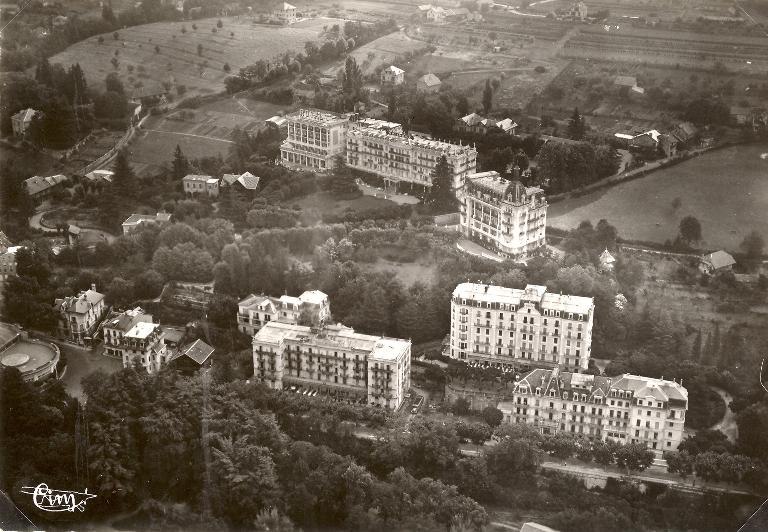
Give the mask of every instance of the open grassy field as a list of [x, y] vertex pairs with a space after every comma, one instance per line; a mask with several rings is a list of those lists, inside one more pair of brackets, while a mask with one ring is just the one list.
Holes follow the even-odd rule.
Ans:
[[289, 200], [288, 203], [293, 206], [299, 206], [302, 211], [306, 211], [310, 214], [340, 214], [349, 209], [356, 210], [361, 210], [396, 205], [394, 202], [381, 198], [370, 196], [362, 196], [352, 199], [342, 199], [336, 198], [329, 194], [324, 192], [319, 192], [294, 200]]
[[[673, 126], [677, 121], [677, 113], [671, 106], [679, 99], [694, 94], [716, 91], [721, 87], [732, 86], [730, 93], [724, 91], [721, 97], [726, 105], [760, 106], [763, 99], [759, 89], [766, 79], [760, 75], [744, 75], [727, 72], [695, 71], [660, 65], [648, 65], [595, 61], [573, 60], [553, 79], [548, 88], [530, 101], [529, 112], [538, 113], [541, 109], [553, 116], [565, 116], [570, 114], [574, 108], [593, 116], [588, 119], [591, 126], [605, 133], [625, 133], [653, 128], [661, 130]], [[619, 75], [635, 77], [639, 86], [645, 89], [646, 95], [630, 94], [622, 97], [614, 81]], [[654, 87], [666, 95], [659, 99], [653, 95]]]
[[398, 279], [406, 286], [410, 286], [418, 282], [425, 282], [425, 280], [434, 278], [436, 274], [436, 268], [435, 263], [432, 257], [422, 257], [415, 262], [398, 262], [380, 258], [373, 264], [363, 263], [360, 265], [365, 269], [376, 272], [391, 272], [395, 273]]
[[[676, 238], [680, 221], [684, 216], [693, 215], [701, 222], [704, 248], [722, 248], [736, 252], [745, 234], [754, 229], [768, 239], [768, 160], [760, 157], [768, 152], [768, 142], [713, 151], [672, 167], [655, 172], [646, 177], [627, 182], [605, 190], [555, 203], [549, 209], [549, 225], [569, 230], [585, 219], [595, 223], [603, 217], [616, 227], [622, 238], [660, 242]], [[682, 206], [675, 211], [671, 204], [675, 197], [681, 198]]]
[[[223, 28], [216, 28], [218, 18], [179, 22], [156, 23], [132, 27], [119, 31], [117, 40], [112, 34], [103, 34], [103, 42], [99, 44], [99, 35], [80, 42], [51, 58], [51, 63], [71, 64], [79, 62], [84, 71], [89, 85], [102, 89], [106, 75], [111, 72], [117, 72], [129, 93], [134, 90], [142, 90], [150, 94], [159, 90], [165, 82], [173, 87], [186, 86], [186, 96], [211, 93], [223, 90], [223, 80], [228, 75], [224, 70], [224, 65], [229, 63], [232, 73], [261, 59], [267, 60], [284, 53], [303, 50], [305, 42], [319, 39], [325, 25], [337, 23], [335, 19], [322, 18], [307, 20], [285, 27], [258, 25], [245, 16], [222, 18]], [[118, 68], [114, 68], [110, 61], [115, 57], [118, 61]], [[198, 45], [203, 47], [198, 55]]]
[[177, 143], [188, 157], [195, 158], [220, 154], [225, 157], [232, 143], [231, 136], [234, 129], [238, 128], [252, 133], [263, 127], [265, 119], [286, 111], [287, 107], [241, 98], [224, 98], [195, 109], [179, 109], [162, 116], [151, 117], [143, 123], [142, 133], [130, 144], [131, 160], [136, 170], [141, 175], [155, 172], [161, 164], [170, 163], [174, 149]]
[[406, 1], [364, 0], [340, 0], [320, 1], [310, 0], [306, 7], [300, 6], [303, 12], [316, 13], [343, 18], [348, 18], [356, 20], [373, 21], [392, 18], [399, 19], [407, 19], [417, 12], [417, 5], [424, 2], [417, 0]]
[[[394, 59], [407, 53], [422, 49], [427, 46], [424, 42], [412, 39], [404, 32], [398, 31], [379, 38], [353, 51], [351, 55], [355, 58], [364, 75], [369, 75], [378, 67], [391, 65]], [[344, 61], [339, 61], [333, 66], [325, 70], [326, 75], [334, 76], [343, 67]]]

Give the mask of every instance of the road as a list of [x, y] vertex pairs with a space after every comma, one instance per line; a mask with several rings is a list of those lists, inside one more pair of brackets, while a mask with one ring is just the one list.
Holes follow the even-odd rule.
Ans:
[[63, 355], [66, 354], [67, 366], [65, 373], [61, 380], [65, 387], [68, 393], [74, 397], [81, 398], [83, 394], [81, 383], [82, 378], [99, 369], [107, 373], [113, 373], [122, 369], [122, 362], [118, 359], [109, 357], [95, 353], [89, 349], [62, 342], [55, 342], [59, 347]]
[[719, 430], [725, 434], [732, 443], [736, 443], [738, 436], [738, 427], [736, 421], [736, 417], [734, 413], [730, 408], [730, 404], [733, 399], [729, 393], [720, 388], [712, 386], [711, 388], [722, 398], [726, 405], [726, 410], [724, 416], [718, 423], [711, 427], [712, 430]]

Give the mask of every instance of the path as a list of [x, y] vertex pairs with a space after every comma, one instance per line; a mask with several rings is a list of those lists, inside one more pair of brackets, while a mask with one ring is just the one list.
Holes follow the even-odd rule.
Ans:
[[51, 212], [56, 209], [50, 209], [37, 212], [30, 218], [29, 223], [30, 227], [44, 232], [51, 233], [58, 233], [57, 229], [47, 227], [41, 224], [41, 218], [49, 212]]
[[736, 421], [736, 417], [734, 413], [730, 408], [730, 404], [733, 399], [729, 393], [722, 389], [717, 387], [711, 386], [712, 391], [713, 390], [722, 398], [726, 405], [725, 413], [722, 419], [718, 423], [711, 427], [711, 430], [718, 430], [724, 433], [732, 443], [736, 443], [738, 436], [738, 427]]
[[234, 141], [207, 136], [188, 133], [177, 132], [145, 128], [141, 131], [149, 132], [153, 132], [169, 134], [185, 136], [204, 139], [209, 140], [217, 141], [232, 144], [234, 144]]

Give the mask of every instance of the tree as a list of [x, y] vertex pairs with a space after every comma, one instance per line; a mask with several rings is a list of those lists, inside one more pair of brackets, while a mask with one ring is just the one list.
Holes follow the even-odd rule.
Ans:
[[693, 473], [694, 463], [694, 458], [685, 451], [673, 451], [671, 452], [665, 453], [664, 457], [667, 462], [667, 468], [669, 473], [678, 473], [683, 478], [684, 478]]
[[493, 101], [493, 91], [491, 86], [490, 79], [486, 79], [485, 87], [483, 91], [482, 98], [482, 105], [485, 114], [489, 113], [492, 107]]
[[583, 115], [579, 114], [578, 108], [574, 108], [573, 113], [569, 121], [568, 130], [568, 134], [571, 139], [576, 140], [582, 140], [584, 137], [586, 127]]
[[125, 93], [123, 84], [119, 77], [116, 73], [109, 73], [105, 79], [106, 91], [111, 91], [122, 95]]
[[748, 234], [740, 244], [740, 248], [745, 254], [748, 261], [753, 262], [759, 261], [763, 254], [765, 243], [763, 238], [757, 231], [753, 230]]
[[677, 211], [680, 207], [682, 205], [682, 201], [680, 197], [675, 197], [672, 201], [671, 205], [672, 205], [673, 210]]
[[689, 245], [701, 241], [702, 237], [701, 225], [697, 218], [690, 216], [686, 216], [681, 221], [679, 225], [679, 234], [681, 239]]
[[457, 415], [467, 415], [470, 410], [470, 402], [465, 398], [461, 397], [457, 398], [451, 408], [452, 412]]
[[496, 407], [489, 406], [482, 410], [483, 419], [488, 425], [492, 427], [496, 427], [500, 425], [503, 420], [503, 413]]
[[127, 154], [125, 150], [120, 150], [115, 159], [112, 169], [114, 173], [111, 187], [118, 196], [126, 199], [135, 197], [137, 190], [137, 180], [132, 168], [129, 163], [127, 158]]
[[174, 155], [172, 163], [172, 174], [175, 179], [179, 180], [186, 176], [189, 172], [189, 163], [187, 159], [183, 153], [178, 143], [174, 151]]
[[457, 98], [456, 105], [456, 110], [460, 116], [466, 116], [469, 112], [469, 103], [467, 97], [464, 95], [462, 95]]
[[203, 45], [200, 43], [198, 43], [197, 48], [197, 54], [198, 56], [202, 56], [203, 52]]
[[113, 26], [117, 25], [117, 19], [113, 11], [110, 3], [104, 2], [102, 9], [102, 18], [111, 25]]
[[428, 188], [424, 200], [425, 205], [429, 206], [433, 212], [453, 212], [456, 207], [457, 201], [453, 192], [453, 169], [445, 156], [441, 155], [431, 175], [432, 179], [432, 186]]
[[117, 58], [118, 57], [112, 57], [110, 61], [110, 62], [115, 70], [117, 70], [119, 67], [119, 62]]
[[630, 471], [643, 471], [652, 464], [654, 457], [654, 453], [650, 450], [646, 448], [645, 444], [635, 443], [630, 443], [622, 446], [615, 453], [616, 462], [617, 466], [626, 468], [628, 475]]

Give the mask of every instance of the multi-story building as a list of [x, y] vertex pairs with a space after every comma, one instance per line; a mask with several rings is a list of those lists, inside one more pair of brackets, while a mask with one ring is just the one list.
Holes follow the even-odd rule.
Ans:
[[405, 71], [393, 65], [391, 65], [381, 71], [381, 85], [399, 85], [403, 84], [405, 79], [404, 77]]
[[349, 116], [321, 110], [309, 109], [302, 109], [285, 117], [288, 122], [288, 136], [281, 146], [281, 160], [283, 165], [290, 167], [304, 168], [319, 171], [325, 171], [333, 168], [333, 159], [337, 156], [344, 155], [346, 139], [346, 132], [349, 126]]
[[96, 286], [92, 285], [90, 290], [80, 292], [77, 296], [56, 299], [54, 303], [54, 310], [59, 313], [57, 329], [58, 335], [70, 341], [83, 345], [90, 342], [100, 322], [106, 311], [104, 300], [104, 295], [96, 291]]
[[686, 389], [677, 382], [625, 374], [614, 378], [566, 372], [556, 369], [535, 369], [515, 383], [512, 401], [498, 404], [507, 423], [527, 423], [545, 435], [563, 432], [604, 440], [610, 439], [624, 443], [644, 443], [650, 449], [661, 452], [676, 450], [683, 436], [688, 394]]
[[0, 281], [8, 280], [8, 278], [16, 275], [16, 254], [19, 250], [24, 248], [24, 246], [13, 246], [5, 248], [0, 244]]
[[123, 366], [127, 368], [138, 365], [146, 369], [149, 374], [160, 370], [170, 359], [171, 355], [165, 346], [163, 330], [160, 325], [149, 322], [140, 321], [133, 326], [123, 337], [120, 344]]
[[238, 329], [245, 334], [253, 335], [267, 323], [271, 321], [278, 321], [291, 324], [297, 324], [306, 321], [306, 325], [318, 325], [330, 321], [330, 307], [328, 297], [325, 293], [317, 290], [311, 290], [303, 293], [298, 297], [284, 295], [278, 298], [264, 295], [256, 295], [252, 294], [238, 303], [238, 312], [237, 317]]
[[141, 307], [137, 307], [118, 314], [109, 316], [104, 322], [102, 329], [105, 348], [104, 354], [110, 356], [119, 358], [123, 358], [122, 348], [125, 336], [137, 323], [141, 322], [152, 323], [152, 315], [145, 313]]
[[346, 147], [346, 158], [348, 167], [375, 174], [383, 178], [386, 188], [402, 183], [418, 186], [421, 191], [432, 186], [432, 174], [441, 156], [445, 156], [453, 171], [453, 190], [461, 189], [467, 176], [474, 173], [476, 168], [477, 150], [471, 146], [404, 135], [401, 131], [373, 126], [364, 120], [354, 124], [347, 134]]
[[341, 400], [352, 400], [394, 410], [399, 409], [410, 386], [410, 371], [411, 341], [361, 334], [340, 324], [314, 328], [270, 320], [255, 334], [253, 340], [254, 377], [274, 389], [288, 389], [292, 386], [329, 395]]
[[219, 180], [210, 176], [189, 174], [182, 179], [184, 193], [191, 194], [206, 194], [211, 197], [217, 197], [219, 193]]
[[541, 189], [536, 187], [526, 187], [518, 180], [509, 181], [504, 179], [495, 171], [472, 174], [466, 177], [460, 200], [460, 227], [465, 236], [499, 253], [504, 257], [516, 260], [524, 260], [545, 246], [546, 213], [548, 205]]
[[529, 285], [523, 290], [483, 284], [461, 283], [454, 289], [451, 302], [450, 357], [467, 362], [478, 361], [497, 366], [511, 365], [524, 368], [550, 368], [559, 367], [577, 372], [587, 369], [590, 356], [594, 310], [594, 298], [550, 293], [545, 286]]

